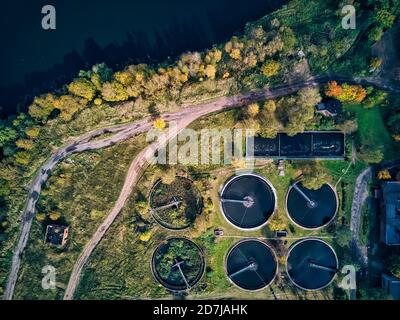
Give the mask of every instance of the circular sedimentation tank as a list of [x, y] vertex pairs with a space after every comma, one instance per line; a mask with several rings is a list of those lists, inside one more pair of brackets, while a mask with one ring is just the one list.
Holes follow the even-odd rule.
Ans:
[[305, 229], [318, 229], [323, 227], [330, 223], [335, 216], [338, 208], [338, 201], [336, 193], [330, 184], [324, 184], [319, 189], [315, 190], [308, 189], [303, 186], [301, 182], [297, 182], [291, 186], [288, 192], [286, 202], [288, 215], [295, 224]]
[[187, 228], [194, 223], [196, 218], [201, 212], [203, 205], [200, 193], [193, 183], [193, 181], [185, 177], [180, 176], [176, 176], [174, 181], [169, 184], [163, 183], [161, 179], [156, 182], [152, 188], [149, 195], [149, 201], [150, 211], [153, 217], [161, 226], [171, 230], [182, 230]]
[[200, 247], [193, 242], [185, 238], [169, 238], [159, 245], [153, 254], [151, 266], [154, 278], [163, 286], [167, 289], [174, 292], [185, 291], [190, 289], [196, 285], [200, 280], [205, 270], [205, 263], [203, 253]]
[[226, 272], [228, 277], [235, 285], [244, 290], [253, 291], [260, 290], [268, 286], [274, 279], [277, 273], [277, 260], [274, 251], [265, 243], [256, 239], [246, 239], [235, 244], [229, 251], [226, 258]]
[[288, 254], [286, 263], [287, 273], [292, 282], [298, 287], [305, 290], [319, 290], [329, 285], [333, 281], [338, 269], [338, 260], [334, 250], [328, 243], [316, 238], [307, 238], [294, 243], [290, 248]]
[[276, 193], [270, 182], [260, 176], [252, 174], [242, 174], [244, 175], [235, 176], [226, 182], [221, 192], [220, 206], [225, 218], [229, 223], [242, 230], [252, 230], [260, 228], [266, 224], [274, 212], [276, 207]]

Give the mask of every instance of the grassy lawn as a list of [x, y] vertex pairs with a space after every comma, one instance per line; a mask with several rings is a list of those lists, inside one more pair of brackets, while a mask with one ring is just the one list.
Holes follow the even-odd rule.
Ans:
[[373, 108], [369, 109], [364, 108], [361, 104], [347, 104], [345, 106], [345, 110], [355, 113], [357, 119], [358, 125], [358, 136], [359, 136], [361, 145], [370, 145], [383, 148], [385, 157], [386, 160], [391, 159], [398, 157], [398, 153], [395, 153], [394, 142], [391, 136], [388, 131], [383, 119], [383, 112], [382, 107], [377, 106]]

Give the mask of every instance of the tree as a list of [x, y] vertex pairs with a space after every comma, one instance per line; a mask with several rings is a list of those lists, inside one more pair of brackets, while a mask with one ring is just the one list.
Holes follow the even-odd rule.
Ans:
[[256, 103], [251, 103], [253, 104], [249, 104], [246, 109], [246, 114], [249, 118], [253, 118], [258, 115], [259, 111], [259, 105]]
[[206, 66], [204, 70], [204, 73], [208, 78], [213, 79], [215, 78], [216, 73], [216, 69], [214, 65], [209, 64], [209, 65]]
[[6, 126], [0, 124], [0, 147], [3, 147], [11, 142], [15, 141], [15, 140], [17, 137], [17, 131], [14, 129], [10, 127]]
[[270, 231], [276, 231], [285, 230], [286, 226], [286, 223], [281, 218], [277, 217], [268, 222], [268, 227]]
[[150, 229], [142, 233], [141, 234], [139, 238], [140, 241], [147, 242], [150, 240], [153, 235], [153, 231]]
[[68, 90], [71, 94], [87, 99], [88, 101], [92, 101], [96, 93], [96, 88], [91, 81], [90, 81], [85, 78], [76, 78], [73, 82], [68, 85]]
[[15, 154], [15, 162], [21, 165], [25, 166], [29, 164], [31, 159], [31, 155], [26, 151], [20, 151]]
[[369, 40], [373, 42], [378, 42], [383, 36], [384, 32], [382, 27], [378, 26], [375, 26], [370, 32], [368, 36]]
[[313, 162], [311, 162], [303, 165], [301, 169], [302, 172], [301, 181], [304, 187], [308, 189], [315, 190], [319, 189], [320, 188], [326, 183], [327, 183], [330, 178], [330, 177], [326, 170], [317, 163]]
[[352, 237], [349, 227], [343, 225], [339, 227], [338, 227], [336, 231], [335, 240], [337, 244], [341, 247], [346, 248], [344, 247], [349, 247]]
[[267, 100], [266, 102], [265, 100], [264, 106], [264, 110], [268, 113], [274, 113], [276, 110], [276, 104], [274, 100]]
[[383, 160], [384, 156], [384, 155], [381, 149], [375, 146], [369, 145], [365, 145], [361, 147], [360, 154], [359, 154], [361, 159], [365, 162], [369, 164], [375, 164], [379, 163]]
[[219, 49], [215, 48], [212, 48], [214, 49], [208, 51], [205, 56], [204, 61], [208, 64], [216, 65], [221, 59], [222, 57], [222, 53]]
[[114, 74], [114, 79], [116, 80], [125, 86], [127, 86], [133, 82], [134, 81], [134, 77], [132, 73], [128, 70], [124, 70], [126, 71], [119, 71]]
[[388, 169], [383, 169], [385, 170], [380, 170], [377, 175], [378, 179], [381, 180], [389, 180], [391, 179], [391, 175]]
[[197, 76], [199, 72], [200, 68], [200, 67], [203, 63], [200, 52], [188, 52], [183, 54], [182, 54], [178, 62], [178, 66], [181, 72], [193, 78]]
[[28, 111], [32, 118], [36, 119], [37, 120], [45, 122], [48, 118], [55, 108], [55, 104], [56, 98], [53, 94], [47, 94], [42, 96], [34, 98], [33, 103], [29, 106]]
[[329, 97], [335, 98], [342, 102], [361, 102], [365, 99], [367, 95], [367, 91], [363, 87], [359, 85], [350, 85], [345, 83], [340, 86], [334, 81], [330, 81], [325, 90], [325, 94]]
[[162, 130], [166, 127], [166, 123], [164, 119], [160, 118], [156, 119], [153, 123], [153, 127], [156, 129]]
[[268, 138], [272, 139], [276, 137], [279, 131], [280, 126], [281, 126], [275, 115], [264, 110], [261, 118], [263, 122], [263, 124], [260, 128], [258, 132], [258, 133], [261, 137]]
[[8, 196], [11, 192], [10, 186], [8, 181], [4, 179], [0, 179], [0, 198], [3, 197]]
[[165, 172], [161, 178], [161, 182], [164, 184], [169, 185], [173, 183], [175, 181], [176, 177], [176, 172], [175, 168], [171, 168]]
[[102, 96], [105, 101], [113, 102], [124, 101], [128, 99], [129, 97], [126, 89], [122, 84], [117, 81], [113, 81], [111, 82], [107, 82], [103, 84], [101, 92]]
[[390, 28], [392, 27], [396, 19], [396, 16], [387, 10], [383, 9], [380, 10], [379, 9], [375, 16], [375, 20], [385, 29]]
[[387, 93], [382, 90], [373, 89], [371, 93], [369, 94], [368, 99], [367, 97], [363, 103], [363, 104], [365, 108], [371, 108], [375, 106], [379, 106], [381, 104], [385, 101], [386, 101], [387, 95]]
[[33, 148], [33, 144], [31, 140], [24, 139], [20, 139], [16, 141], [16, 146], [21, 149], [30, 150]]
[[297, 41], [296, 37], [292, 29], [288, 27], [283, 27], [280, 29], [280, 33], [281, 39], [283, 43], [283, 52], [285, 53], [289, 53], [293, 51], [296, 45]]
[[283, 50], [284, 46], [284, 44], [280, 36], [281, 35], [278, 35], [275, 37], [269, 42], [264, 47], [265, 54], [268, 56], [272, 56], [279, 52]]
[[343, 90], [342, 91], [342, 87], [335, 81], [329, 81], [325, 89], [325, 95], [329, 97], [337, 97], [341, 95]]
[[236, 60], [240, 60], [241, 58], [241, 53], [240, 49], [236, 48], [235, 48], [231, 50], [230, 54], [229, 54], [232, 59]]
[[40, 222], [42, 222], [46, 219], [46, 215], [43, 213], [37, 213], [36, 216], [36, 220]]
[[51, 213], [50, 213], [49, 217], [52, 221], [56, 221], [60, 219], [61, 218], [61, 214], [58, 212], [53, 212]]
[[298, 106], [288, 112], [288, 121], [286, 125], [286, 131], [289, 136], [293, 136], [304, 131], [307, 124], [309, 122], [313, 119], [314, 115], [314, 107], [310, 105], [306, 106]]
[[346, 119], [344, 122], [337, 125], [337, 128], [347, 134], [351, 134], [357, 131], [358, 129], [358, 124], [356, 120]]
[[25, 129], [25, 132], [28, 137], [32, 139], [37, 138], [40, 132], [40, 127], [36, 126], [32, 127], [30, 127]]
[[76, 113], [81, 110], [86, 106], [88, 100], [69, 95], [63, 95], [54, 101], [54, 107], [60, 111], [59, 119], [60, 118], [66, 121], [70, 121], [74, 115]]
[[374, 71], [378, 69], [382, 64], [382, 59], [376, 57], [372, 59], [370, 63], [370, 67], [372, 71]]
[[281, 66], [280, 63], [273, 60], [269, 60], [265, 62], [261, 68], [261, 72], [262, 72], [264, 76], [268, 77], [272, 77], [276, 75], [278, 72]]
[[307, 107], [313, 107], [319, 103], [322, 99], [318, 88], [314, 88], [308, 87], [310, 88], [304, 88], [299, 90], [297, 94], [297, 102], [300, 106]]

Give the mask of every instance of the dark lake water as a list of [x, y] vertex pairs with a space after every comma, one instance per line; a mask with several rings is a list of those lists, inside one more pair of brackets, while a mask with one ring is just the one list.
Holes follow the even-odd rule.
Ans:
[[[2, 2], [0, 25], [0, 112], [2, 117], [12, 114], [28, 103], [34, 94], [50, 91], [73, 78], [80, 69], [85, 69], [96, 63], [103, 62], [116, 69], [121, 68], [126, 64], [138, 62], [155, 63], [174, 57], [187, 50], [200, 50], [227, 39], [233, 34], [242, 31], [246, 22], [255, 20], [278, 8], [287, 1], [277, 0], [205, 0], [199, 1], [177, 0], [139, 0], [135, 1], [115, 0], [111, 1], [99, 0], [7, 0]], [[41, 8], [47, 4], [52, 4], [56, 9], [56, 30], [43, 30], [41, 26], [42, 17]]]

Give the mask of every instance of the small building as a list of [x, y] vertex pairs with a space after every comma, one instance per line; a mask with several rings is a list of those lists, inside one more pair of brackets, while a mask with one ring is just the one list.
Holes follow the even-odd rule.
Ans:
[[394, 245], [400, 245], [400, 182], [396, 181], [391, 181], [382, 183], [382, 193], [381, 206], [382, 210], [380, 230], [380, 238], [382, 242], [389, 246]]
[[277, 230], [279, 231], [275, 231], [275, 237], [278, 238], [284, 238], [288, 236], [288, 232], [285, 230]]
[[214, 230], [214, 235], [217, 237], [223, 236], [223, 234], [224, 234], [222, 229], [217, 228], [215, 229]]
[[48, 225], [46, 229], [45, 242], [58, 246], [64, 246], [66, 243], [68, 237], [68, 233], [69, 229], [67, 226], [58, 225], [50, 224], [52, 225]]
[[335, 99], [328, 99], [316, 105], [316, 112], [321, 114], [327, 117], [335, 117], [339, 115], [342, 111], [342, 106], [341, 102]]
[[400, 279], [397, 278], [386, 274], [382, 274], [381, 283], [383, 290], [395, 300], [400, 300]]

